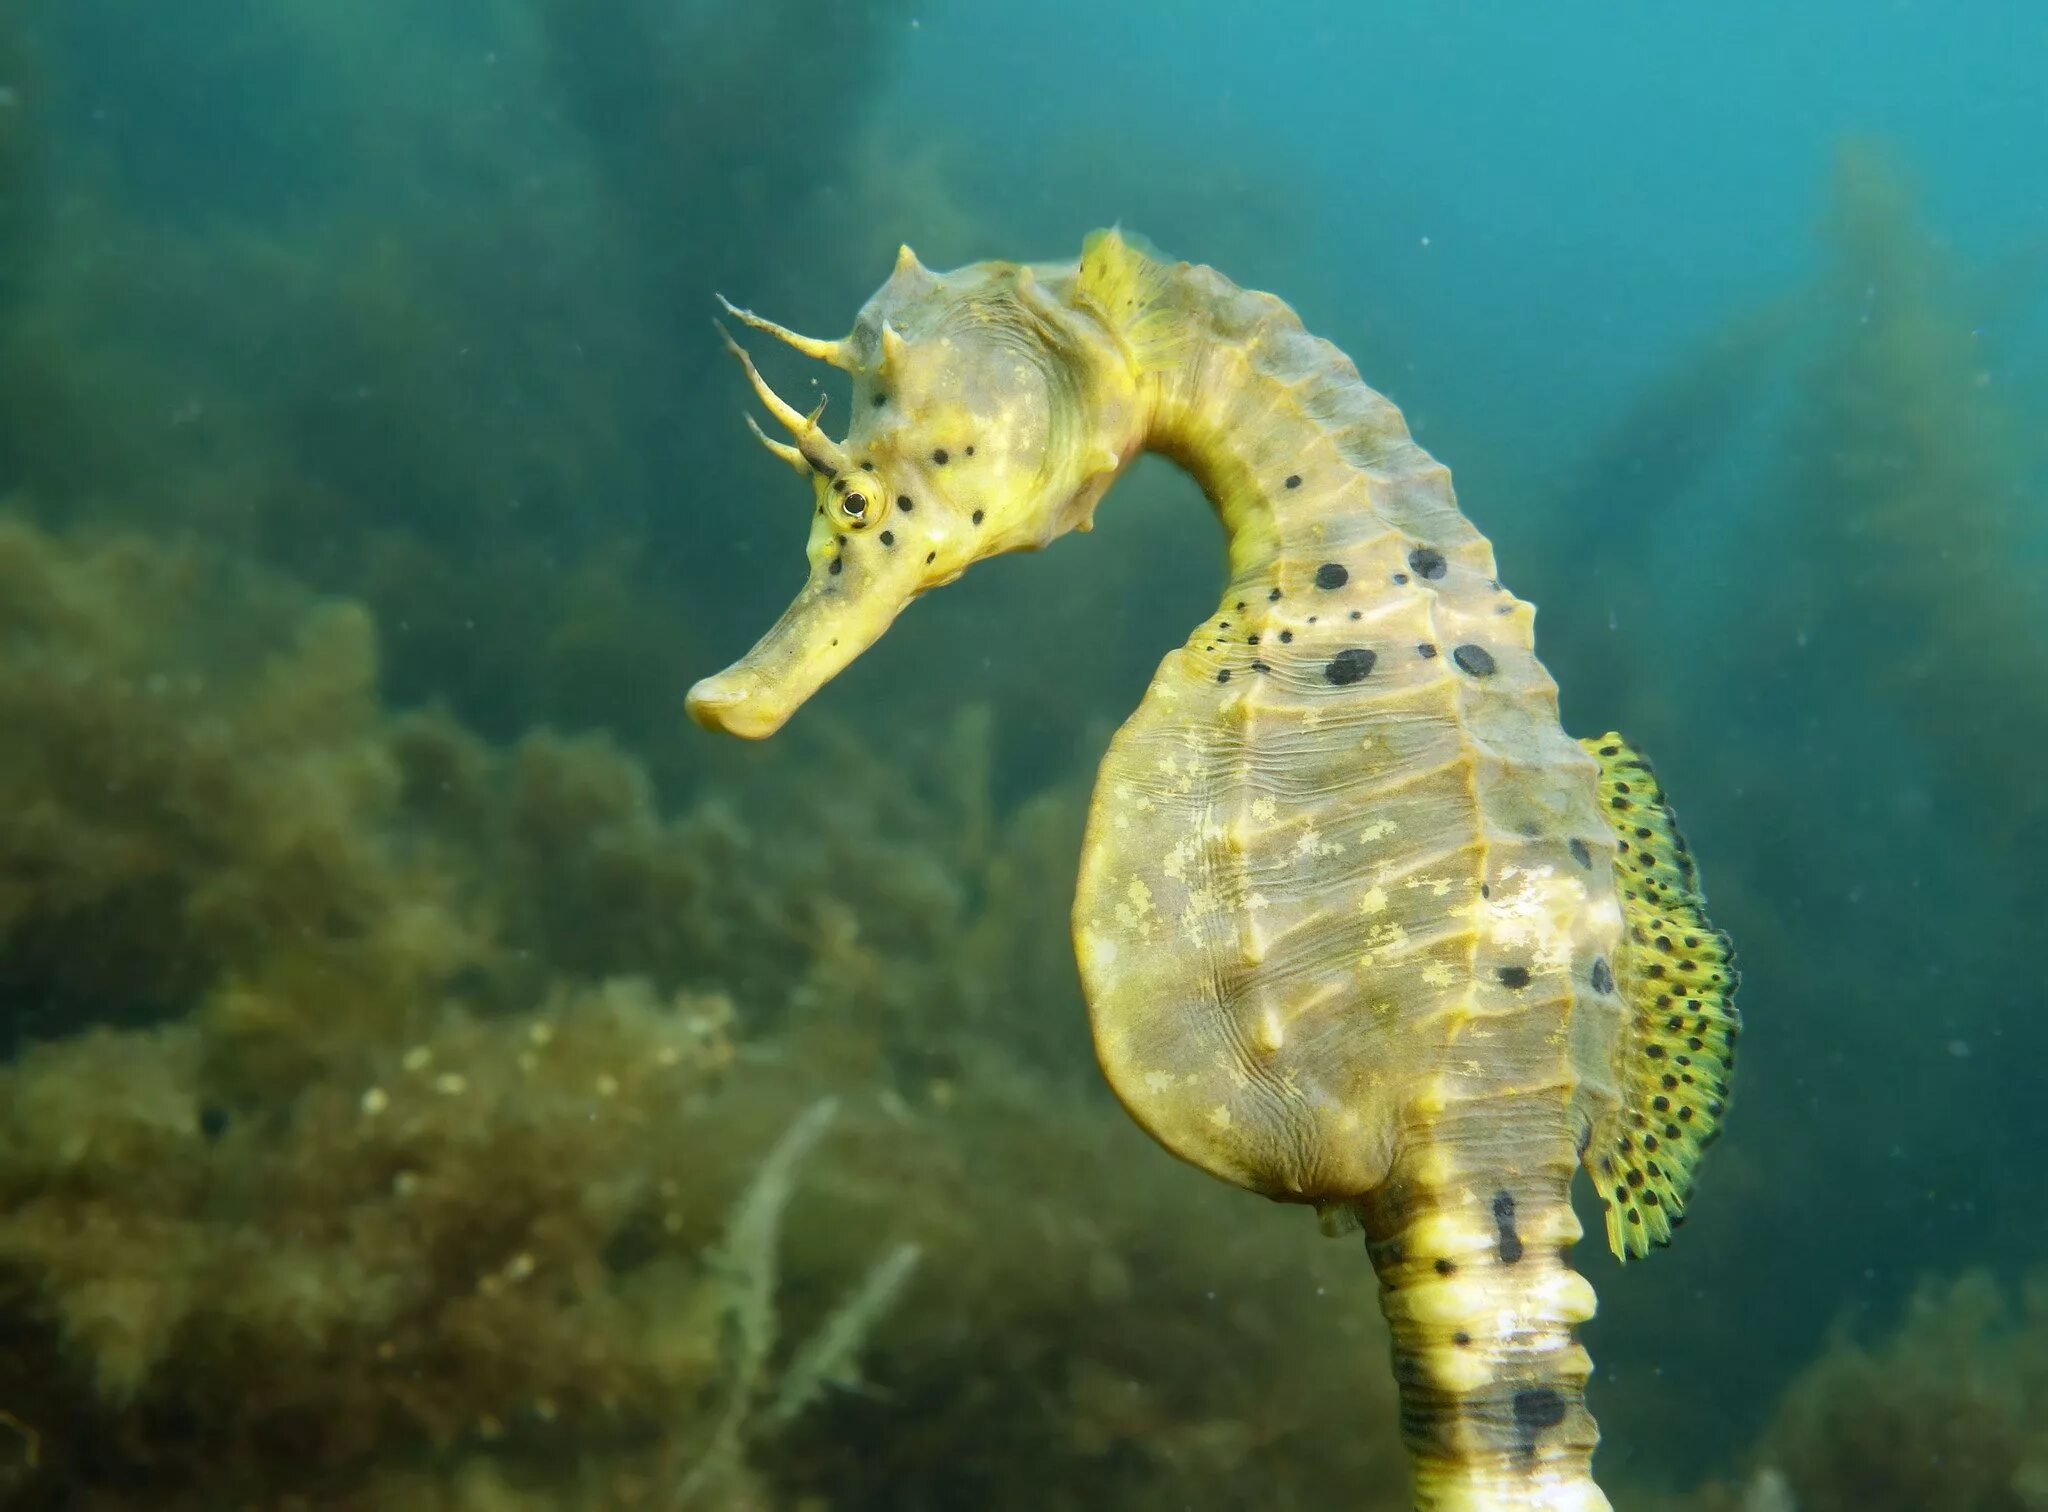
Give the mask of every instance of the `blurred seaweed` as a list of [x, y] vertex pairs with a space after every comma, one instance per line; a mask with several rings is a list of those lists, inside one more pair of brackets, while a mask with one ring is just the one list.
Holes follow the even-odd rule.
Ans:
[[1915, 188], [1895, 158], [1871, 143], [1843, 148], [1826, 233], [1835, 258], [1825, 288], [1820, 346], [1792, 440], [1796, 469], [1787, 492], [1817, 501], [1801, 522], [1808, 546], [1829, 555], [1842, 593], [1861, 613], [1816, 633], [1845, 637], [1873, 617], [1891, 628], [1881, 655], [1854, 655], [1847, 646], [1819, 646], [1862, 671], [1865, 694], [1912, 711], [1903, 722], [1986, 847], [2036, 849], [2047, 838], [2048, 805], [2038, 784], [2011, 784], [2010, 752], [2048, 750], [2048, 580], [2030, 569], [2048, 549], [2034, 492], [2043, 462], [2039, 431], [2016, 414], [2005, 365], [1984, 320], [1997, 297], [1966, 276], [1922, 217]]
[[1891, 1329], [1875, 1339], [1839, 1324], [1821, 1356], [1797, 1374], [1775, 1405], [1768, 1427], [1744, 1457], [1755, 1467], [1741, 1478], [1707, 1485], [1681, 1498], [1646, 1492], [1639, 1504], [1663, 1512], [1917, 1512], [1936, 1507], [1963, 1512], [2035, 1512], [2048, 1504], [2048, 1278], [2038, 1274], [2015, 1289], [1980, 1270], [1946, 1280], [1922, 1280]]
[[[62, 540], [18, 519], [0, 524], [0, 714], [16, 736], [1, 767], [5, 999], [27, 1044], [0, 1076], [0, 1406], [36, 1438], [36, 1467], [11, 1466], [22, 1505], [183, 1506], [306, 1495], [376, 1504], [777, 1505], [830, 1484], [851, 1503], [1035, 1505], [1116, 1485], [1123, 1505], [1173, 1505], [1198, 1483], [1270, 1487], [1281, 1505], [1311, 1506], [1326, 1479], [1400, 1487], [1398, 1446], [1353, 1419], [1385, 1390], [1366, 1267], [1307, 1238], [1290, 1250], [1194, 1178], [1161, 1181], [1153, 1150], [1075, 1070], [1081, 1032], [1060, 917], [1076, 802], [1053, 791], [1003, 820], [989, 802], [986, 717], [970, 713], [914, 761], [886, 762], [843, 738], [821, 758], [871, 795], [859, 806], [790, 786], [772, 831], [745, 825], [713, 798], [668, 816], [643, 769], [608, 739], [533, 733], [500, 750], [437, 711], [394, 715], [377, 704], [370, 616], [204, 547], [120, 533]], [[913, 1284], [907, 1250], [844, 1240], [881, 1224], [928, 1257]], [[852, 1098], [828, 1141], [816, 1098]], [[849, 1397], [857, 1357], [883, 1395]]]

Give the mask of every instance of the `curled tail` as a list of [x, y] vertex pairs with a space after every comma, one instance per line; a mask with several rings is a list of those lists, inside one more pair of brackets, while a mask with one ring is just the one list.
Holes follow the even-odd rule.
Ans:
[[1592, 1363], [1572, 1331], [1595, 1312], [1594, 1294], [1565, 1258], [1582, 1230], [1568, 1202], [1572, 1165], [1565, 1101], [1555, 1094], [1531, 1093], [1506, 1108], [1492, 1101], [1417, 1118], [1390, 1181], [1357, 1207], [1380, 1285], [1382, 1306], [1391, 1330], [1403, 1436], [1411, 1454], [1417, 1512], [1608, 1512], [1610, 1505], [1592, 1478], [1591, 1459], [1599, 1434], [1583, 1398]]

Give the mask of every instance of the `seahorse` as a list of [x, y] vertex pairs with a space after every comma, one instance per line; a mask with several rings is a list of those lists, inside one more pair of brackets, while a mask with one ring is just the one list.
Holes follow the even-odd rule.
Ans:
[[1706, 919], [1699, 876], [1647, 761], [1617, 734], [1576, 742], [1561, 729], [1556, 686], [1533, 652], [1533, 609], [1501, 584], [1491, 546], [1459, 510], [1448, 474], [1336, 347], [1307, 333], [1288, 305], [1109, 230], [1092, 234], [1076, 262], [926, 269], [907, 248], [844, 339], [810, 339], [727, 303], [730, 317], [848, 373], [855, 416], [844, 442], [777, 396], [728, 332], [725, 340], [790, 441], [755, 435], [812, 486], [808, 584], [751, 653], [688, 693], [698, 722], [746, 738], [768, 737], [921, 595], [981, 560], [1087, 529], [1107, 488], [1141, 452], [1164, 453], [1196, 478], [1227, 535], [1227, 583], [1216, 611], [1167, 656], [1102, 761], [1080, 860], [1072, 929], [1098, 1060], [1122, 1104], [1169, 1151], [1220, 1178], [1319, 1213], [1328, 1231], [1362, 1230], [1388, 1321], [1415, 1507], [1430, 1512], [1577, 1512], [1610, 1506], [1591, 1474], [1597, 1431], [1583, 1396], [1592, 1363], [1573, 1333], [1596, 1305], [1568, 1252], [1582, 1232], [1569, 1201], [1575, 1165], [1593, 1177], [1616, 1255], [1640, 1258], [1681, 1220], [1701, 1153], [1722, 1125], [1738, 1028], [1732, 949]]

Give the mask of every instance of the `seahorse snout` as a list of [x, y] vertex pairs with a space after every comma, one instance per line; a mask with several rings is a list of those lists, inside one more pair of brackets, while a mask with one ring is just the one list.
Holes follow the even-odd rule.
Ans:
[[880, 544], [890, 538], [885, 534], [849, 557], [850, 545], [841, 537], [822, 549], [814, 545], [812, 578], [777, 622], [747, 654], [722, 671], [697, 683], [687, 695], [686, 709], [699, 725], [755, 741], [773, 735], [821, 688], [878, 639], [923, 587], [920, 573], [925, 557], [901, 541], [895, 546]]
[[765, 739], [781, 729], [794, 707], [777, 707], [773, 701], [763, 698], [754, 679], [728, 671], [700, 680], [686, 695], [686, 708], [691, 717], [702, 727], [747, 739]]

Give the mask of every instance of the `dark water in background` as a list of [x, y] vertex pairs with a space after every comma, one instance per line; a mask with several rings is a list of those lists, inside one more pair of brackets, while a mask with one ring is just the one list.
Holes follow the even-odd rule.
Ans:
[[[1655, 755], [1745, 966], [1737, 1111], [1679, 1245], [1625, 1274], [1581, 1247], [1603, 1305], [1591, 1335], [1610, 1468], [1681, 1487], [1734, 1471], [1835, 1322], [1882, 1336], [1919, 1280], [1987, 1267], [2009, 1283], [2048, 1265], [2040, 1173], [2048, 995], [2038, 936], [2048, 707], [2048, 94], [2048, 17], [2021, 3], [1699, 8], [1302, 6], [1269, 17], [1227, 4], [997, 7], [468, 0], [441, 6], [219, 3], [193, 8], [13, 0], [0, 39], [0, 507], [57, 535], [109, 528], [208, 545], [375, 617], [386, 709], [442, 706], [495, 746], [538, 728], [610, 732], [673, 811], [707, 799], [760, 824], [804, 790], [901, 832], [923, 791], [876, 792], [962, 705], [986, 704], [994, 823], [1080, 785], [1159, 656], [1210, 603], [1218, 553], [1195, 490], [1152, 462], [1119, 489], [1094, 537], [991, 566], [923, 605], [804, 714], [880, 761], [806, 739], [738, 752], [684, 727], [681, 690], [749, 644], [798, 583], [804, 495], [745, 438], [742, 390], [707, 324], [713, 288], [817, 334], [840, 331], [906, 240], [930, 263], [1067, 256], [1108, 221], [1287, 299], [1401, 405], [1527, 599], [1575, 733], [1623, 727]], [[230, 955], [126, 983], [68, 961], [136, 917], [47, 899], [16, 835], [0, 912], [0, 1019], [12, 1044], [178, 1020], [232, 971]], [[601, 971], [733, 991], [745, 1040], [783, 1033], [782, 979], [744, 933], [673, 960], [615, 950]], [[1077, 999], [1061, 958], [1027, 1029], [996, 1016], [972, 1032], [1095, 1108]], [[1058, 957], [1062, 829], [1015, 893], [981, 877], [971, 905], [1030, 913], [1023, 949]], [[861, 898], [878, 857], [847, 841], [803, 875]], [[9, 1273], [7, 1337], [48, 1345], [32, 1269]], [[1242, 1199], [1224, 1221], [1278, 1239], [1293, 1219]], [[258, 640], [227, 608], [195, 640]], [[107, 1409], [80, 1386], [44, 1427]], [[575, 976], [574, 945], [540, 945], [508, 938]], [[800, 1452], [832, 1466], [831, 1417]], [[892, 1433], [886, 1402], [858, 1431]]]

